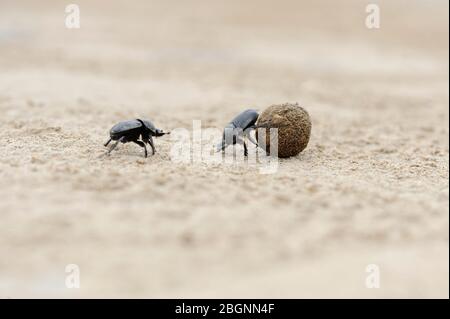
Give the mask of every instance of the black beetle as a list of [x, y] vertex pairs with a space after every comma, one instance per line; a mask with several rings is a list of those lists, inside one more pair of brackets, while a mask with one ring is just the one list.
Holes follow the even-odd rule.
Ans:
[[249, 109], [244, 111], [235, 117], [224, 129], [222, 141], [218, 144], [216, 148], [217, 152], [224, 151], [227, 146], [231, 145], [235, 145], [236, 143], [243, 144], [244, 148], [244, 155], [247, 156], [248, 152], [247, 146], [244, 138], [248, 138], [253, 144], [257, 145], [257, 142], [252, 138], [250, 134], [251, 130], [256, 129], [256, 122], [259, 116], [258, 112], [253, 109]]
[[110, 131], [110, 138], [104, 145], [106, 148], [111, 141], [117, 141], [111, 145], [107, 153], [110, 154], [117, 146], [119, 142], [124, 143], [133, 142], [140, 146], [144, 148], [145, 152], [145, 157], [147, 157], [147, 152], [146, 143], [150, 145], [152, 149], [152, 155], [155, 154], [155, 149], [152, 136], [158, 137], [162, 136], [166, 134], [170, 134], [170, 132], [164, 132], [161, 130], [156, 128], [153, 123], [147, 120], [136, 119], [132, 120], [120, 122], [113, 126]]

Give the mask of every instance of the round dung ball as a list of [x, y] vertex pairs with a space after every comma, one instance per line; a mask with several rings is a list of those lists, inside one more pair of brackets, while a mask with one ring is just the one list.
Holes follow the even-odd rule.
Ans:
[[[257, 126], [260, 130], [261, 128], [266, 129], [266, 150], [270, 152], [270, 143], [275, 144], [274, 141], [275, 136], [270, 136], [270, 128], [278, 128], [278, 157], [285, 158], [297, 155], [306, 148], [310, 138], [311, 128], [311, 121], [308, 112], [297, 104], [286, 103], [284, 104], [272, 105], [263, 111], [260, 115], [257, 122]], [[256, 130], [256, 135], [258, 139], [258, 130]]]

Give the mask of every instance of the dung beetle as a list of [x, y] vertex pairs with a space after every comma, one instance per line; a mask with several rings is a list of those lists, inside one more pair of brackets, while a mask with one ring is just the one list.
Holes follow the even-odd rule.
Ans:
[[257, 145], [257, 143], [250, 134], [251, 130], [256, 129], [256, 122], [259, 116], [258, 112], [253, 109], [247, 109], [238, 115], [224, 128], [223, 137], [221, 142], [217, 144], [216, 150], [217, 152], [224, 151], [226, 147], [230, 145], [234, 145], [238, 143], [243, 144], [244, 148], [244, 155], [247, 156], [248, 154], [247, 144], [246, 143], [245, 138], [248, 138], [253, 144]]
[[116, 141], [108, 148], [107, 154], [110, 154], [117, 146], [119, 142], [124, 143], [132, 142], [144, 148], [145, 152], [145, 157], [147, 157], [147, 152], [146, 143], [150, 145], [152, 149], [152, 155], [156, 154], [152, 136], [158, 137], [162, 136], [166, 134], [170, 134], [170, 132], [164, 132], [161, 130], [156, 128], [152, 122], [148, 120], [134, 119], [136, 120], [131, 120], [120, 122], [113, 126], [110, 131], [110, 138], [104, 145], [106, 148], [111, 141]]

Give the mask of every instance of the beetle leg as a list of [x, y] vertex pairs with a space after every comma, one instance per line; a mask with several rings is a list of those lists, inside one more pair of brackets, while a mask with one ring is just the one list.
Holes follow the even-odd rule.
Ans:
[[125, 139], [125, 137], [122, 137], [118, 140], [113, 144], [112, 144], [106, 154], [108, 155], [116, 148], [119, 143], [120, 142], [124, 143]]
[[113, 144], [112, 144], [107, 152], [107, 156], [108, 155], [116, 148], [120, 141], [119, 139], [118, 141], [117, 141]]
[[245, 140], [246, 136], [242, 136], [244, 137], [238, 137], [236, 143], [234, 144], [238, 144], [243, 145], [244, 149], [244, 156], [248, 156], [248, 151], [247, 144]]
[[247, 145], [245, 141], [243, 141], [244, 151], [244, 156], [248, 157], [246, 156], [248, 156], [248, 152]]
[[148, 136], [150, 137], [145, 141], [149, 144], [150, 144], [150, 145], [152, 149], [152, 155], [156, 154], [155, 153], [155, 149], [153, 140], [152, 136]]
[[147, 150], [144, 142], [140, 141], [133, 141], [134, 143], [144, 148], [145, 154], [145, 158], [147, 158]]
[[225, 140], [221, 140], [223, 141], [219, 143], [216, 145], [216, 152], [224, 151], [227, 145], [226, 146]]
[[112, 140], [111, 137], [104, 145], [106, 148], [108, 145]]
[[251, 143], [252, 142], [254, 145], [258, 146], [257, 142], [254, 139], [251, 135], [251, 131], [255, 129], [254, 127], [252, 127], [248, 128], [245, 132], [245, 135]]

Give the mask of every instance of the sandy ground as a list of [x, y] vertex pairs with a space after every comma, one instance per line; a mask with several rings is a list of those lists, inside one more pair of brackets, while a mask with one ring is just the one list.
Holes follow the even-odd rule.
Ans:
[[[449, 222], [448, 1], [380, 1], [381, 29], [366, 29], [365, 1], [77, 1], [81, 10], [81, 29], [64, 28], [64, 3], [60, 1], [0, 1], [0, 297], [292, 297], [449, 297]], [[127, 143], [109, 157], [101, 157], [110, 127], [118, 121], [140, 117], [152, 119], [161, 129], [192, 128], [193, 119], [201, 120], [204, 127], [223, 127], [230, 118], [248, 106], [263, 109], [272, 103], [299, 102], [308, 110], [314, 122], [310, 144], [300, 156], [280, 161], [276, 174], [263, 175], [247, 164], [210, 166], [200, 163], [177, 165], [169, 157], [173, 141], [168, 136], [156, 140], [158, 154], [145, 160], [139, 147]], [[80, 289], [66, 289], [66, 264], [78, 264], [80, 271]], [[365, 285], [369, 263], [379, 266], [380, 288], [370, 290]]]

